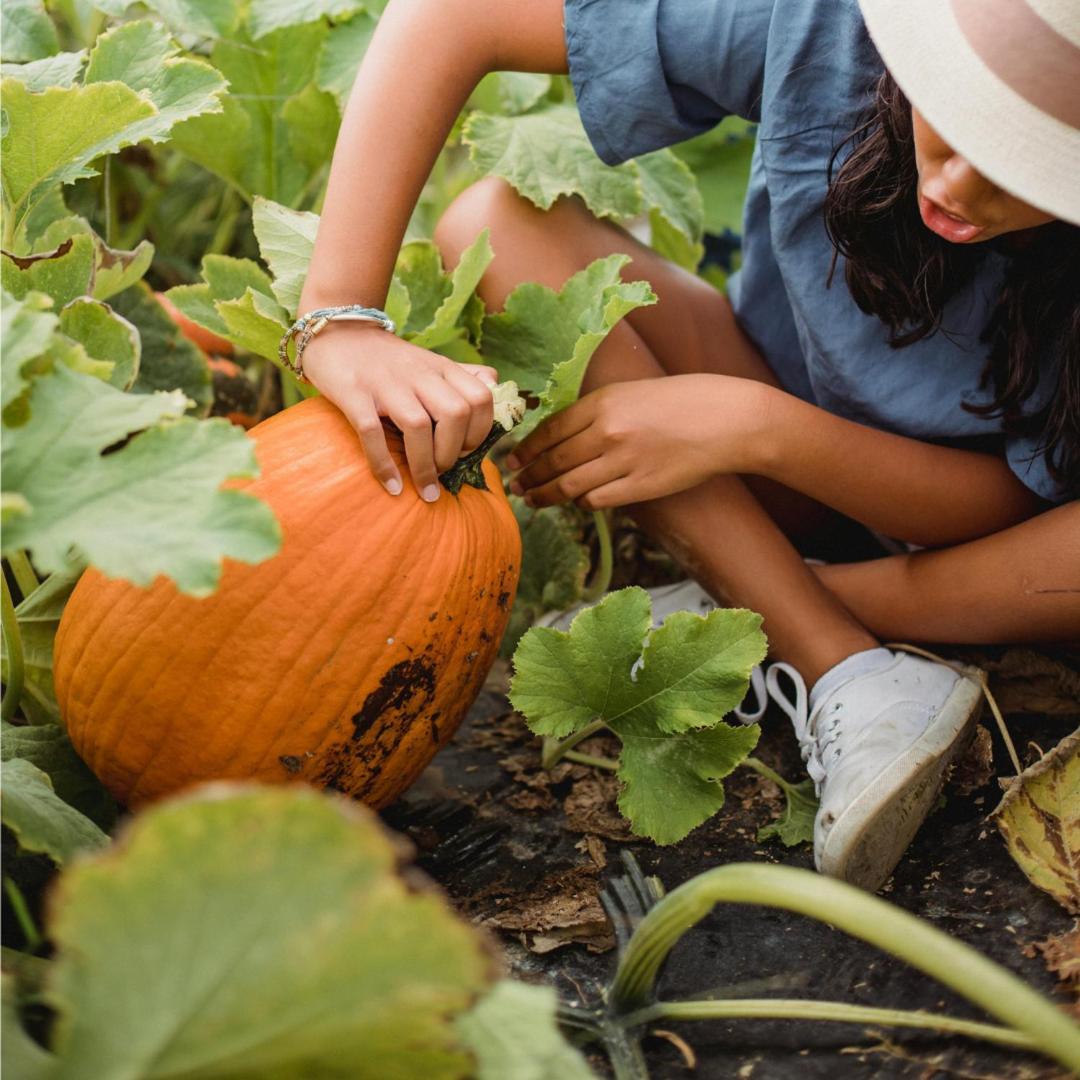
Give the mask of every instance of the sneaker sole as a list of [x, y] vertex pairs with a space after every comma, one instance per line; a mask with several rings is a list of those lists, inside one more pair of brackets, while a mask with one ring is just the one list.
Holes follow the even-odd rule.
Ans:
[[838, 817], [821, 848], [818, 870], [875, 893], [885, 883], [932, 808], [941, 789], [947, 769], [966, 745], [982, 710], [983, 696], [978, 679], [969, 673], [978, 669], [964, 668], [967, 677], [960, 679], [931, 726], [906, 752], [877, 777]]

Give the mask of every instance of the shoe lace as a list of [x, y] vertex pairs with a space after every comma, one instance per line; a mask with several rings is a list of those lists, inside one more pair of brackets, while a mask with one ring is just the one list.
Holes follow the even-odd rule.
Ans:
[[768, 707], [769, 699], [766, 687], [766, 678], [760, 665], [755, 665], [750, 672], [749, 680], [750, 684], [749, 689], [753, 694], [757, 706], [753, 709], [745, 708], [746, 698], [733, 711], [742, 724], [748, 725], [759, 722], [763, 717]]
[[[816, 792], [820, 797], [822, 784], [826, 775], [826, 768], [836, 756], [841, 729], [838, 723], [829, 724], [820, 736], [816, 730], [817, 715], [811, 720], [808, 703], [808, 693], [805, 681], [796, 668], [789, 664], [779, 661], [770, 665], [765, 675], [765, 685], [768, 696], [778, 704], [791, 720], [808, 774], [814, 782]], [[786, 675], [794, 687], [794, 699], [790, 698], [784, 690], [780, 680], [780, 675]]]

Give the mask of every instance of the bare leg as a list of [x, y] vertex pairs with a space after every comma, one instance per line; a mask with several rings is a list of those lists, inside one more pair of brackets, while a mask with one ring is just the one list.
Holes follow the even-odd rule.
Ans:
[[1016, 642], [1069, 641], [1080, 643], [1080, 503], [1073, 503], [1043, 513], [1011, 528], [961, 545], [867, 562], [816, 568], [820, 578], [862, 624], [886, 640], [992, 644]]
[[[489, 226], [496, 256], [480, 284], [480, 294], [489, 308], [500, 309], [509, 293], [522, 281], [536, 281], [559, 289], [568, 277], [595, 259], [619, 251], [633, 256], [624, 273], [626, 280], [648, 279], [659, 299], [658, 305], [634, 312], [614, 329], [591, 361], [584, 391], [612, 382], [696, 371], [711, 371], [776, 383], [775, 376], [736, 325], [726, 300], [704, 282], [663, 259], [622, 230], [592, 217], [577, 200], [562, 200], [546, 213], [538, 210], [500, 181], [485, 180], [466, 191], [448, 210], [435, 233], [446, 262], [453, 264], [483, 226]], [[759, 486], [754, 494], [738, 476], [720, 476], [691, 490], [629, 508], [635, 517], [717, 598], [761, 612], [773, 653], [792, 662], [810, 683], [849, 654], [877, 645], [877, 641], [817, 579], [760, 500], [780, 519], [820, 513], [819, 505], [778, 485]]]

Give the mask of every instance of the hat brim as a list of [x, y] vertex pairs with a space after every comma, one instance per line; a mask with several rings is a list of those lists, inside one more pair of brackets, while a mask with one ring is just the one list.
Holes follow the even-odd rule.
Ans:
[[961, 31], [948, 0], [858, 0], [867, 29], [885, 65], [905, 95], [943, 139], [997, 186], [1044, 212], [1074, 224], [1080, 224], [1080, 131], [1039, 109], [1015, 91], [986, 66]]

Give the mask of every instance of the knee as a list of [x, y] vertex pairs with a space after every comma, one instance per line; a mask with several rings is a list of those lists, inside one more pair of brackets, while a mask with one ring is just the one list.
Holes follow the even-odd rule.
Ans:
[[464, 250], [470, 246], [484, 228], [489, 228], [492, 235], [492, 245], [496, 245], [495, 237], [522, 223], [532, 206], [507, 182], [500, 177], [488, 176], [476, 182], [466, 189], [448, 206], [435, 227], [433, 238], [447, 266], [455, 265]]

